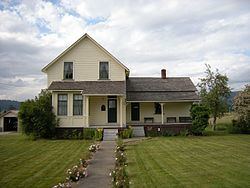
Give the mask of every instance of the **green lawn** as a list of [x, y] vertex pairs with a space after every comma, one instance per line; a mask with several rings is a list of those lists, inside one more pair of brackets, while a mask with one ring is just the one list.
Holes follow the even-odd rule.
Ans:
[[250, 135], [227, 135], [223, 136], [186, 137], [167, 137], [155, 138], [143, 141], [136, 144], [127, 146], [128, 166], [127, 168], [131, 183], [131, 187], [213, 187], [250, 187]]
[[88, 147], [91, 143], [89, 141], [79, 140], [44, 140], [32, 141], [21, 135], [0, 135], [0, 170], [1, 174], [0, 179], [0, 187], [26, 187], [24, 188], [33, 187], [51, 187], [61, 181], [65, 179], [65, 172], [67, 168], [71, 168], [75, 163], [76, 165], [81, 157], [85, 158], [88, 154]]

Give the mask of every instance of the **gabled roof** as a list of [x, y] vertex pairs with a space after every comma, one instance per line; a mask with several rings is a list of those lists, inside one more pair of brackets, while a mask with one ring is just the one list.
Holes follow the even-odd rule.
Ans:
[[62, 81], [53, 81], [49, 87], [48, 89], [51, 90], [55, 90], [53, 91], [59, 90], [57, 91], [79, 90], [83, 92], [83, 94], [113, 94], [126, 95], [126, 85], [125, 81], [66, 81], [68, 82]]
[[131, 77], [127, 79], [126, 90], [127, 88], [127, 101], [158, 101], [156, 102], [165, 101], [199, 101], [199, 97], [196, 93], [196, 88], [193, 83], [189, 77], [168, 77], [165, 79], [159, 78], [137, 77]]
[[42, 72], [46, 72], [47, 69], [63, 56], [69, 51], [82, 41], [84, 39], [87, 37], [89, 39], [98, 47], [105, 53], [109, 56], [123, 68], [127, 71], [129, 72], [129, 69], [124, 65], [115, 57], [110, 53], [103, 47], [98, 43], [91, 37], [86, 33], [75, 42], [64, 51], [52, 61], [42, 69]]
[[0, 118], [5, 116], [9, 114], [10, 113], [12, 113], [18, 115], [18, 110], [11, 110], [4, 112], [0, 114]]

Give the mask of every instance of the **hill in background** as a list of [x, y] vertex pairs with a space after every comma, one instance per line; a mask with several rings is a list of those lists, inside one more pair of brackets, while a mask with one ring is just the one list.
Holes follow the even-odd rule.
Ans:
[[10, 110], [18, 110], [20, 105], [20, 102], [19, 101], [9, 100], [0, 100], [0, 112]]

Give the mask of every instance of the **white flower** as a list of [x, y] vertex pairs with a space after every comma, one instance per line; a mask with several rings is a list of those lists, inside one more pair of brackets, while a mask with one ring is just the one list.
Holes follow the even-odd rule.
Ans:
[[112, 173], [110, 171], [109, 176], [112, 176]]

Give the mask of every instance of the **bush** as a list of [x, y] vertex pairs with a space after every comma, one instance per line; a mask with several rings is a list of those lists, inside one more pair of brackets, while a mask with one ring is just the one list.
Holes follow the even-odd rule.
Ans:
[[83, 131], [83, 139], [90, 140], [91, 140], [95, 138], [95, 133], [96, 129], [92, 128], [84, 128]]
[[55, 128], [58, 124], [58, 122], [55, 115], [52, 110], [51, 95], [52, 94], [47, 91], [42, 91], [40, 95], [33, 100], [28, 100], [24, 102], [20, 105], [19, 114], [18, 114], [22, 128], [22, 131], [27, 135], [32, 136], [35, 138], [33, 139], [42, 138], [50, 138], [54, 137], [55, 133]]
[[88, 128], [84, 128], [83, 131], [83, 139], [89, 140], [93, 140], [94, 139], [100, 141], [102, 140], [103, 134], [103, 129]]
[[232, 121], [232, 125], [229, 130], [230, 133], [239, 134], [250, 134], [250, 119], [249, 119], [246, 121], [242, 119], [237, 119], [239, 120], [234, 120]]
[[178, 133], [177, 131], [162, 127], [154, 127], [156, 128], [150, 127], [146, 127], [145, 131], [145, 135], [148, 137], [152, 137], [165, 136], [165, 137], [168, 136], [175, 136], [179, 135], [179, 131]]
[[123, 139], [132, 138], [133, 130], [132, 128], [126, 128], [128, 129], [124, 129], [119, 132], [119, 137]]
[[95, 134], [95, 140], [100, 141], [103, 139], [103, 129], [96, 129]]
[[83, 139], [83, 133], [82, 128], [56, 128], [56, 132], [55, 137], [58, 139]]
[[191, 112], [192, 124], [189, 130], [191, 134], [196, 135], [202, 135], [203, 133], [203, 132], [208, 125], [209, 115], [209, 109], [206, 107], [202, 105], [198, 104], [193, 104], [190, 111]]

